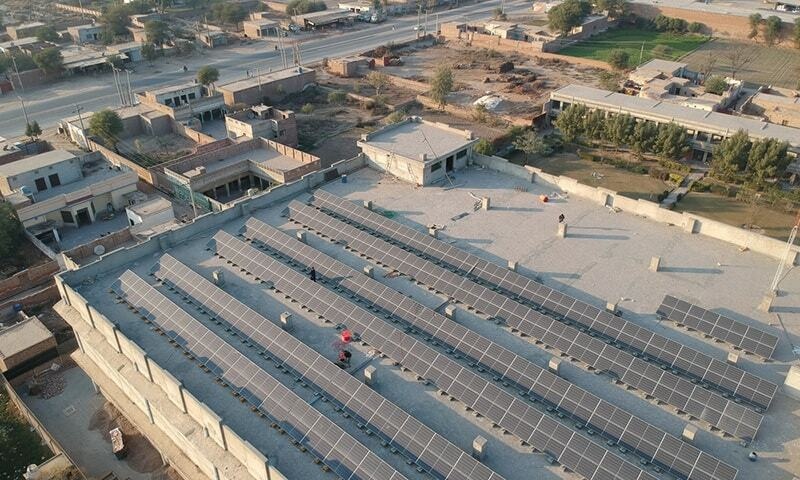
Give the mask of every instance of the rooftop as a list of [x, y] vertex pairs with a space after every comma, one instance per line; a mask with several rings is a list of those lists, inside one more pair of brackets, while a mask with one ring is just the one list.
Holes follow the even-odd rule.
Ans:
[[49, 166], [62, 162], [70, 160], [77, 160], [77, 156], [65, 150], [54, 150], [46, 152], [3, 165], [0, 165], [0, 177], [6, 178], [43, 168]]
[[142, 217], [146, 217], [173, 208], [172, 203], [168, 200], [160, 196], [154, 198], [128, 207], [126, 208]]
[[[458, 174], [455, 186], [415, 188], [367, 168], [349, 174], [347, 183], [336, 180], [321, 188], [355, 202], [374, 201], [374, 208], [424, 233], [430, 224], [438, 224], [443, 241], [505, 267], [507, 259], [517, 261], [520, 274], [539, 277], [545, 284], [597, 306], [619, 299], [625, 319], [725, 361], [727, 347], [658, 320], [654, 312], [667, 292], [741, 321], [774, 332], [775, 316], [756, 309], [775, 271], [775, 260], [705, 236], [688, 234], [682, 229], [607, 208], [571, 194], [545, 204], [538, 201], [539, 194], [553, 195], [554, 187], [478, 168], [468, 168]], [[116, 301], [107, 290], [127, 268], [152, 283], [150, 268], [166, 252], [208, 280], [217, 268], [225, 273], [225, 291], [277, 324], [281, 312], [292, 312], [293, 336], [334, 361], [337, 329], [277, 293], [205, 250], [210, 236], [220, 229], [236, 235], [250, 214], [292, 236], [300, 229], [281, 215], [290, 199], [307, 200], [307, 190], [296, 193], [239, 218], [230, 211], [194, 223], [163, 251], [156, 239], [110, 255], [81, 269], [61, 276], [101, 313], [114, 320], [120, 332], [135, 341], [148, 356], [183, 382], [186, 389], [216, 412], [240, 436], [277, 461], [276, 467], [288, 478], [317, 478], [313, 463], [271, 429], [263, 427], [242, 404], [152, 329], [145, 327], [138, 315]], [[355, 343], [352, 350], [354, 366], [366, 362], [376, 367], [380, 379], [372, 388], [463, 449], [469, 449], [476, 435], [484, 436], [492, 447], [483, 463], [509, 480], [530, 479], [531, 472], [546, 480], [574, 478], [570, 473], [548, 466], [544, 455], [530, 453], [511, 437], [465, 411], [463, 407], [390, 364], [392, 359], [370, 358], [368, 348]], [[788, 480], [800, 470], [800, 422], [795, 421], [798, 402], [779, 393], [766, 415], [754, 446], [743, 448], [735, 440], [700, 429], [693, 445], [740, 469], [738, 478]], [[566, 361], [561, 364], [563, 377], [679, 438], [688, 420], [612, 383], [607, 377], [587, 372], [577, 364]], [[367, 265], [375, 267], [375, 280], [440, 312], [449, 299], [431, 292], [418, 284], [310, 232], [306, 243], [360, 271]], [[460, 306], [457, 322], [545, 368], [554, 354]], [[800, 269], [788, 269], [775, 304], [790, 336], [800, 335]], [[412, 480], [423, 477], [348, 420], [332, 410], [330, 403], [316, 402], [314, 406]], [[781, 340], [773, 362], [741, 360], [742, 368], [778, 383], [794, 360], [789, 341]], [[172, 291], [157, 286], [157, 290], [234, 346], [240, 342]], [[247, 356], [309, 402], [315, 398], [312, 390], [302, 388], [254, 351], [241, 347]], [[564, 212], [573, 233], [564, 239], [555, 239], [556, 217]], [[491, 197], [493, 209], [473, 211], [473, 192]], [[660, 255], [665, 268], [657, 274], [647, 270], [652, 255]], [[749, 450], [758, 450], [759, 463], [746, 460]], [[638, 457], [626, 455], [627, 460], [638, 465]]]
[[0, 357], [7, 358], [17, 354], [25, 350], [49, 339], [53, 338], [53, 335], [38, 318], [34, 316], [5, 329], [0, 329]]
[[411, 159], [420, 159], [421, 155], [425, 155], [430, 161], [447, 155], [477, 141], [473, 137], [472, 132], [456, 129], [442, 123], [428, 122], [419, 117], [413, 117], [404, 121], [388, 126], [362, 137], [361, 143]]
[[667, 74], [671, 74], [683, 68], [687, 67], [687, 63], [658, 59], [653, 59], [638, 67], [636, 70], [649, 70], [658, 71]]
[[617, 93], [581, 85], [572, 84], [561, 88], [551, 93], [551, 98], [556, 97], [571, 102], [581, 101], [590, 102], [607, 107], [624, 109], [630, 112], [636, 112], [659, 118], [666, 122], [672, 121], [694, 125], [700, 128], [712, 129], [719, 132], [732, 134], [739, 130], [746, 130], [752, 137], [763, 138], [775, 138], [781, 141], [786, 141], [795, 148], [800, 147], [800, 129], [792, 128], [744, 117], [706, 111], [683, 106], [671, 102], [654, 100]]
[[197, 83], [193, 82], [184, 82], [186, 83], [175, 84], [144, 91], [145, 94], [149, 95], [158, 96], [157, 95], [169, 93], [185, 89], [193, 89], [201, 86]]
[[224, 90], [234, 92], [256, 87], [260, 84], [263, 85], [268, 83], [293, 77], [303, 73], [311, 72], [312, 70], [306, 67], [298, 66], [280, 70], [256, 77], [242, 79], [217, 86], [217, 90]]

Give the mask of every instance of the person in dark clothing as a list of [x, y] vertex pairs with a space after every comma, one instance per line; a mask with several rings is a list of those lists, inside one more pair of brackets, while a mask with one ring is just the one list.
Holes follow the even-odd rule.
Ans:
[[310, 279], [315, 282], [316, 282], [316, 272], [314, 268], [315, 267], [311, 267], [310, 274]]
[[559, 223], [563, 223], [565, 219], [565, 215], [563, 213], [559, 215], [558, 220]]

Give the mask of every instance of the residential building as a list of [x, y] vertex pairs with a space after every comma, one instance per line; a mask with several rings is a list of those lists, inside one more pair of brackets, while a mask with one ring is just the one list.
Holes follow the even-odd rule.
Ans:
[[142, 42], [129, 42], [107, 46], [106, 51], [108, 55], [117, 55], [122, 59], [123, 63], [139, 62], [143, 60], [142, 49]]
[[765, 91], [761, 91], [754, 94], [744, 108], [745, 113], [761, 116], [772, 123], [795, 128], [800, 128], [800, 94], [794, 91], [783, 89], [773, 88]]
[[72, 38], [73, 42], [77, 44], [92, 43], [98, 42], [101, 38], [103, 26], [98, 24], [87, 24], [76, 26], [68, 27], [67, 31]]
[[238, 104], [251, 105], [261, 104], [265, 99], [276, 100], [281, 99], [287, 95], [299, 92], [314, 84], [316, 80], [316, 72], [306, 67], [296, 66], [290, 68], [264, 74], [260, 72], [252, 77], [217, 86], [216, 91], [222, 93], [226, 105], [233, 106]]
[[259, 190], [265, 190], [275, 185], [292, 182], [307, 174], [319, 170], [321, 166], [320, 158], [273, 141], [260, 138], [232, 143], [219, 142], [223, 147], [214, 149], [209, 148], [164, 166], [164, 172], [174, 183], [176, 188], [183, 189], [188, 188], [213, 200], [212, 205], [214, 209], [223, 209], [228, 204], [245, 195], [253, 195]]
[[69, 74], [77, 74], [106, 69], [110, 68], [106, 54], [104, 50], [97, 49], [79, 45], [70, 45], [61, 49], [61, 53], [63, 58], [63, 68]]
[[135, 93], [139, 102], [153, 109], [158, 110], [168, 115], [173, 119], [180, 122], [189, 121], [193, 118], [198, 119], [201, 123], [213, 120], [221, 120], [226, 112], [223, 95], [216, 93], [211, 93], [202, 85], [198, 83], [183, 83]]
[[61, 241], [57, 230], [64, 227], [79, 227], [90, 224], [123, 208], [127, 203], [126, 196], [137, 191], [138, 174], [126, 168], [113, 165], [97, 152], [80, 157], [64, 150], [54, 150], [0, 166], [0, 191], [5, 199], [13, 205], [22, 224], [36, 235]]
[[349, 56], [329, 60], [327, 66], [330, 73], [346, 78], [363, 76], [367, 71], [375, 67], [375, 60], [376, 59], [358, 56]]
[[216, 48], [220, 46], [228, 45], [228, 36], [226, 32], [219, 30], [205, 30], [198, 33], [196, 37], [202, 44], [209, 48]]
[[551, 93], [549, 101], [545, 104], [544, 109], [550, 119], [554, 118], [562, 111], [572, 104], [582, 104], [591, 109], [599, 109], [614, 114], [628, 113], [638, 121], [650, 121], [658, 124], [674, 122], [686, 129], [692, 141], [693, 157], [697, 160], [709, 161], [715, 145], [740, 130], [746, 131], [754, 139], [773, 138], [790, 143], [790, 154], [797, 156], [800, 151], [800, 130], [747, 117], [730, 115], [712, 111], [705, 111], [666, 101], [644, 98], [573, 84], [561, 88]]
[[152, 199], [126, 207], [126, 214], [132, 234], [139, 234], [147, 231], [151, 231], [165, 224], [174, 224], [175, 215], [172, 202], [160, 196], [158, 196]]
[[364, 134], [357, 144], [367, 159], [369, 165], [379, 170], [385, 171], [403, 180], [419, 185], [425, 186], [444, 180], [447, 174], [465, 167], [473, 156], [473, 146], [477, 141], [471, 131], [457, 129], [442, 123], [425, 121], [420, 117], [410, 117], [404, 121], [390, 125], [368, 134]]
[[264, 18], [257, 18], [253, 19], [242, 21], [244, 35], [250, 38], [260, 38], [272, 36], [278, 36], [280, 32], [280, 25], [277, 21]]
[[287, 110], [281, 110], [261, 104], [256, 106], [250, 107], [242, 111], [226, 115], [225, 120], [228, 137], [235, 140], [243, 137], [248, 139], [259, 138], [274, 140], [279, 143], [293, 147], [298, 146], [298, 140], [296, 120], [294, 112]]
[[14, 40], [18, 40], [30, 37], [36, 37], [36, 34], [39, 29], [46, 26], [46, 24], [42, 22], [30, 22], [17, 25], [6, 25], [6, 33]]
[[142, 14], [138, 14], [130, 15], [129, 18], [132, 26], [138, 28], [144, 28], [146, 23], [150, 21], [162, 20], [161, 14], [153, 12], [153, 13]]
[[27, 370], [29, 367], [37, 365], [48, 358], [56, 357], [55, 351], [57, 344], [55, 337], [39, 319], [34, 316], [26, 319], [9, 327], [0, 329], [0, 373], [8, 375], [10, 372]]

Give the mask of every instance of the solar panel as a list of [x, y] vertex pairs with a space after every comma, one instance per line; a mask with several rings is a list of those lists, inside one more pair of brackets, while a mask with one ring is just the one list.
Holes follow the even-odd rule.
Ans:
[[258, 242], [271, 250], [299, 263], [304, 267], [314, 266], [321, 279], [330, 279], [329, 283], [343, 295], [352, 292], [373, 306], [398, 317], [441, 341], [444, 345], [497, 373], [501, 381], [509, 380], [530, 394], [545, 400], [585, 422], [594, 430], [608, 434], [633, 450], [688, 478], [733, 479], [737, 475], [734, 468], [634, 416], [542, 368], [400, 293], [284, 233], [276, 228], [251, 217], [241, 231], [244, 237]]
[[[433, 474], [439, 478], [450, 479], [448, 473], [454, 470], [468, 470], [473, 472], [472, 479], [502, 480], [500, 476], [492, 471], [361, 382], [288, 333], [168, 254], [164, 254], [154, 267], [152, 273], [170, 287], [193, 299], [218, 320], [222, 321], [256, 343], [287, 367], [293, 370], [325, 392], [363, 423], [375, 426], [380, 432], [385, 440], [408, 454], [416, 463], [434, 470]], [[403, 430], [414, 430], [414, 443], [406, 443], [395, 441]], [[393, 418], [393, 423], [379, 423], [375, 420]]]
[[620, 318], [607, 311], [564, 294], [522, 275], [463, 251], [458, 248], [410, 228], [322, 190], [316, 190], [312, 201], [313, 205], [348, 222], [381, 237], [394, 245], [402, 245], [410, 251], [432, 258], [482, 283], [496, 288], [505, 295], [549, 310], [557, 320], [563, 319], [576, 322], [615, 342], [619, 342], [632, 349], [667, 362], [670, 368], [679, 370], [702, 381], [716, 386], [761, 407], [768, 408], [777, 390], [777, 385], [752, 374]]
[[342, 479], [400, 480], [406, 478], [385, 462], [265, 371], [171, 301], [136, 274], [129, 270], [122, 274], [112, 287], [113, 291], [160, 329], [187, 352], [195, 356], [198, 362], [211, 370], [251, 404], [278, 422], [290, 436], [309, 450]]
[[571, 326], [559, 322], [511, 299], [413, 255], [301, 203], [294, 201], [289, 204], [289, 217], [331, 238], [346, 242], [348, 247], [382, 263], [387, 264], [416, 280], [469, 305], [490, 316], [504, 320], [508, 326], [551, 346], [601, 371], [608, 371], [618, 376], [621, 381], [651, 395], [715, 426], [734, 436], [747, 440], [754, 439], [762, 419], [762, 415], [679, 377], [665, 367], [659, 367]]
[[[561, 455], [566, 447], [586, 440], [580, 434], [559, 423], [551, 424], [545, 416], [519, 398], [508, 393], [431, 348], [322, 286], [227, 233], [220, 230], [208, 244], [218, 255], [254, 276], [273, 282], [276, 289], [286, 293], [292, 288], [291, 297], [330, 321], [347, 326], [365, 341], [395, 361], [459, 399], [467, 405], [538, 450], [551, 452], [554, 458], [567, 468], [574, 470], [579, 466], [569, 458]], [[630, 463], [610, 454], [604, 457], [598, 471], [612, 462], [625, 463], [636, 469], [636, 473], [619, 479], [655, 479], [651, 475]], [[534, 435], [542, 428], [555, 436], [544, 442]], [[585, 478], [592, 480], [600, 478], [594, 474]]]
[[756, 354], [766, 358], [771, 358], [779, 340], [778, 336], [766, 332], [762, 330], [745, 324], [671, 296], [667, 294], [656, 312], [663, 318], [681, 324], [706, 334], [712, 337], [739, 347], [748, 352]]

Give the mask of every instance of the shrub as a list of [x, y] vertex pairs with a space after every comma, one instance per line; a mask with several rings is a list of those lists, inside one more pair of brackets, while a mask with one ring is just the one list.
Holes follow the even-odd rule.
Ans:
[[345, 101], [347, 97], [345, 92], [340, 90], [336, 90], [329, 93], [327, 97], [328, 103], [335, 104], [340, 104]]
[[310, 103], [306, 103], [300, 108], [301, 113], [306, 114], [310, 114], [314, 112], [314, 106]]
[[495, 153], [495, 149], [493, 144], [488, 140], [482, 137], [475, 145], [474, 149], [476, 153], [483, 155], [490, 156]]
[[689, 23], [687, 28], [690, 33], [699, 33], [703, 30], [705, 26], [703, 23], [699, 22], [692, 22], [690, 23]]
[[618, 70], [623, 70], [627, 68], [629, 63], [630, 57], [629, 53], [627, 51], [620, 49], [614, 49], [609, 53], [608, 62], [612, 67]]
[[709, 192], [711, 189], [711, 185], [707, 183], [699, 181], [692, 183], [690, 190], [694, 192], [698, 192], [700, 193], [705, 192]]
[[677, 185], [679, 185], [683, 182], [684, 178], [682, 175], [677, 174], [673, 173], [669, 173], [668, 176], [668, 181]]

